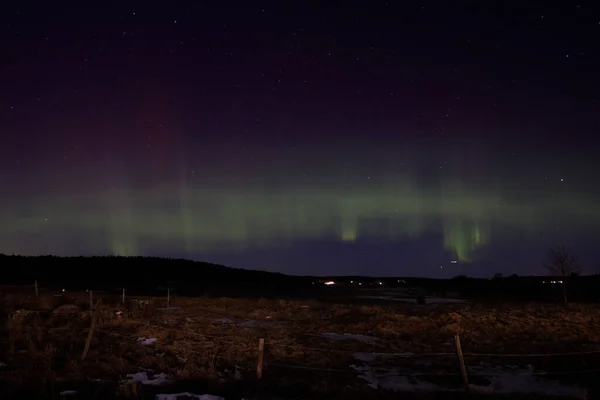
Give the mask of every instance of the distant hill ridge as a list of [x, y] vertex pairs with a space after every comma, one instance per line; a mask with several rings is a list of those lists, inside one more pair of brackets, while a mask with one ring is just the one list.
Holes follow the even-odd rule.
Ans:
[[[498, 277], [491, 279], [479, 279], [460, 276], [450, 279], [408, 278], [344, 276], [333, 277], [295, 276], [272, 272], [241, 269], [203, 262], [181, 259], [135, 256], [131, 257], [117, 256], [92, 256], [62, 257], [49, 255], [45, 256], [25, 256], [0, 254], [0, 285], [32, 285], [36, 280], [41, 287], [58, 289], [63, 288], [103, 290], [154, 290], [162, 293], [160, 288], [171, 287], [178, 293], [191, 293], [196, 295], [213, 294], [232, 297], [253, 296], [257, 297], [322, 296], [326, 298], [339, 298], [339, 294], [352, 297], [362, 290], [380, 289], [385, 291], [397, 286], [420, 287], [433, 294], [442, 295], [447, 292], [457, 293], [464, 297], [513, 301], [517, 299], [562, 301], [562, 283], [567, 284], [572, 301], [600, 301], [600, 275], [593, 275], [564, 278], [558, 277], [520, 276]], [[332, 280], [335, 284], [328, 286], [326, 282]]]
[[30, 283], [34, 280], [45, 282], [70, 282], [91, 281], [101, 283], [144, 284], [155, 284], [169, 282], [218, 281], [222, 282], [231, 281], [253, 283], [283, 282], [294, 278], [280, 273], [232, 268], [221, 265], [182, 259], [135, 256], [131, 257], [119, 256], [88, 256], [62, 257], [49, 255], [43, 256], [25, 256], [0, 254], [0, 267], [2, 271], [0, 282], [6, 284]]

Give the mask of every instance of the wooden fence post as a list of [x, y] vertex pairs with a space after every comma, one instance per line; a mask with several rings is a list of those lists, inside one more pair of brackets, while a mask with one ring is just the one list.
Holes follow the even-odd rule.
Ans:
[[167, 308], [170, 308], [170, 288], [168, 288], [167, 291]]
[[469, 391], [469, 387], [467, 371], [465, 364], [463, 355], [461, 345], [459, 334], [455, 334], [454, 339], [455, 337], [455, 347], [461, 373], [463, 383], [464, 387], [467, 392]]
[[8, 353], [12, 355], [13, 354], [15, 353], [15, 347], [14, 345], [15, 341], [15, 337], [13, 320], [14, 316], [12, 312], [8, 313], [7, 323], [6, 327], [8, 332], [9, 338], [9, 348]]
[[81, 359], [84, 360], [86, 359], [91, 343], [91, 342], [96, 325], [98, 316], [98, 312], [92, 312], [92, 319], [90, 329], [89, 329], [84, 348]]
[[122, 304], [125, 304], [125, 288], [123, 288], [122, 291]]
[[37, 280], [34, 281], [35, 294], [36, 298], [39, 297], [38, 284]]
[[139, 385], [138, 381], [133, 380], [125, 383], [124, 388], [125, 394], [125, 398], [129, 399], [130, 398], [134, 399], [138, 398], [138, 389]]
[[259, 381], [262, 377], [263, 370], [264, 350], [264, 338], [260, 338], [259, 341], [258, 349], [257, 368], [256, 372], [257, 374], [257, 378]]

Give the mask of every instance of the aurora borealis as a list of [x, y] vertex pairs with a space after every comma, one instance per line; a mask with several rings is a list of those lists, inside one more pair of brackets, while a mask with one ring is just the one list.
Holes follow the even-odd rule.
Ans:
[[[438, 276], [542, 273], [541, 261], [549, 247], [564, 244], [574, 247], [590, 273], [600, 255], [595, 249], [600, 228], [600, 199], [597, 182], [599, 104], [592, 88], [598, 87], [598, 56], [590, 49], [588, 15], [569, 10], [525, 9], [514, 3], [510, 18], [494, 9], [395, 6], [373, 5], [366, 14], [362, 8], [297, 10], [268, 4], [236, 10], [175, 5], [160, 9], [142, 4], [91, 10], [75, 7], [64, 14], [48, 5], [7, 11], [3, 17], [10, 44], [2, 71], [0, 171], [3, 193], [0, 199], [0, 253], [76, 255], [83, 254], [153, 255], [185, 258], [297, 274], [346, 274]], [[570, 39], [559, 52], [553, 39], [538, 36], [540, 27]], [[458, 30], [443, 17], [449, 13], [466, 29]], [[519, 23], [543, 14], [545, 18], [528, 26]], [[564, 24], [577, 22], [579, 29], [565, 31]]]
[[[465, 264], [483, 260], [493, 254], [494, 246], [511, 245], [516, 235], [531, 243], [551, 243], [571, 240], [578, 235], [598, 232], [600, 213], [592, 199], [576, 198], [570, 194], [531, 198], [524, 202], [508, 198], [500, 192], [466, 189], [456, 186], [445, 189], [404, 184], [374, 185], [370, 188], [350, 187], [332, 182], [326, 185], [287, 186], [211, 187], [181, 181], [137, 188], [125, 185], [109, 188], [91, 189], [86, 193], [64, 195], [69, 189], [63, 189], [25, 204], [14, 205], [3, 218], [6, 223], [0, 231], [5, 252], [19, 253], [153, 255], [201, 258], [206, 254], [216, 259], [239, 256], [255, 251], [292, 251], [298, 243], [334, 243], [348, 250], [356, 246], [376, 247], [382, 244], [407, 243], [422, 241], [429, 242], [426, 253], [437, 254], [436, 267], [455, 259]], [[408, 254], [424, 257], [421, 251], [415, 249]], [[333, 248], [332, 253], [345, 251]], [[277, 269], [272, 260], [271, 269]]]

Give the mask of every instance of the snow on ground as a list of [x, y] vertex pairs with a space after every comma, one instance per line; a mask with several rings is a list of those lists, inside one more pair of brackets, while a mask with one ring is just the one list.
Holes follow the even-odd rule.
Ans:
[[426, 304], [445, 304], [460, 303], [464, 303], [468, 301], [465, 299], [455, 298], [435, 297], [425, 297], [425, 300]]
[[469, 367], [469, 373], [490, 377], [491, 384], [487, 386], [475, 385], [470, 385], [473, 391], [484, 393], [510, 394], [517, 393], [536, 394], [550, 396], [573, 396], [580, 397], [584, 394], [584, 390], [573, 386], [562, 384], [560, 382], [548, 379], [541, 375], [536, 375], [532, 365], [525, 368], [521, 368], [513, 366], [508, 366], [502, 367], [485, 364]]
[[150, 345], [156, 342], [157, 340], [157, 338], [148, 337], [150, 338], [142, 337], [141, 337], [137, 339], [138, 343], [139, 343], [142, 345]]
[[72, 396], [76, 395], [77, 392], [73, 390], [63, 390], [65, 391], [61, 391], [60, 394], [62, 396]]
[[386, 371], [377, 370], [369, 366], [358, 366], [352, 365], [351, 367], [358, 372], [360, 372], [359, 378], [360, 378], [367, 382], [370, 387], [374, 389], [383, 389], [401, 392], [420, 392], [425, 391], [429, 392], [440, 391], [444, 391], [445, 389], [435, 384], [415, 379], [409, 376], [399, 375], [394, 370]]
[[247, 320], [240, 323], [237, 323], [226, 317], [222, 317], [214, 320], [216, 322], [223, 324], [232, 324], [236, 326], [244, 328], [267, 327], [272, 327], [278, 324], [278, 322], [269, 319], [265, 320]]
[[278, 324], [278, 322], [274, 321], [251, 320], [247, 320], [237, 325], [237, 326], [242, 327], [248, 328], [261, 327], [265, 328], [272, 327]]
[[[406, 303], [417, 304], [417, 298], [399, 298], [392, 296], [386, 296], [364, 295], [360, 296], [356, 296], [356, 298], [381, 300], [402, 302]], [[464, 303], [467, 301], [464, 299], [455, 298], [435, 297], [425, 297], [425, 304], [447, 304]]]
[[[489, 394], [531, 394], [551, 396], [565, 396], [582, 398], [585, 390], [548, 379], [534, 373], [533, 367], [521, 368], [513, 366], [494, 366], [482, 364], [469, 367], [469, 373], [473, 376], [483, 377], [490, 381], [490, 385], [477, 385], [471, 384], [470, 388], [473, 392]], [[425, 377], [411, 376], [409, 372], [395, 368], [377, 368], [367, 365], [359, 366], [353, 365], [350, 367], [360, 373], [359, 378], [363, 379], [371, 387], [375, 389], [379, 388], [401, 392], [444, 392], [461, 390], [426, 381]], [[371, 361], [377, 356], [358, 353], [355, 358], [367, 362]], [[414, 370], [415, 376], [420, 373]]]
[[171, 394], [156, 394], [156, 400], [176, 400], [180, 399], [191, 400], [226, 400], [222, 397], [216, 396], [208, 394], [200, 395], [193, 394], [186, 392], [185, 393]]
[[128, 382], [138, 382], [144, 385], [159, 386], [171, 383], [170, 379], [166, 374], [162, 373], [154, 374], [150, 371], [143, 371], [131, 374], [127, 374]]
[[366, 343], [373, 343], [379, 340], [379, 338], [375, 337], [357, 334], [343, 333], [345, 334], [331, 333], [324, 333], [322, 336], [330, 340], [353, 340], [360, 341]]

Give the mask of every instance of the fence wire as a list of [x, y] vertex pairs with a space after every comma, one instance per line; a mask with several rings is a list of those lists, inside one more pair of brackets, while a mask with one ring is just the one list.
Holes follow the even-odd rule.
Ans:
[[[386, 358], [417, 358], [457, 356], [457, 352], [440, 352], [400, 353], [353, 351], [333, 349], [281, 343], [275, 340], [269, 340], [265, 342], [265, 348], [286, 348], [305, 351], [349, 355], [355, 357], [359, 355]], [[534, 358], [573, 357], [600, 354], [600, 350], [591, 350], [589, 351], [546, 353], [482, 353], [464, 352], [463, 357], [512, 358]], [[238, 340], [248, 341], [253, 338], [243, 335], [201, 333], [184, 329], [133, 320], [128, 321], [137, 326], [209, 339], [216, 338], [230, 342]], [[543, 372], [511, 373], [479, 372], [469, 372], [468, 376], [495, 377], [506, 376], [510, 377], [523, 376], [560, 376], [596, 374], [600, 373], [600, 369], [589, 369], [587, 370], [574, 370]], [[275, 368], [302, 370], [319, 372], [359, 374], [363, 373], [359, 367], [346, 369], [314, 367], [275, 362], [265, 359], [264, 368]], [[386, 376], [398, 376], [427, 377], [446, 376], [461, 377], [461, 372], [410, 372], [386, 371]], [[114, 330], [97, 328], [96, 331], [133, 341], [139, 342], [139, 337], [124, 334]], [[197, 322], [193, 320], [208, 320], [212, 322], [217, 322], [209, 318], [200, 316], [193, 316], [190, 322]], [[207, 354], [196, 350], [186, 348], [186, 352], [203, 356]], [[232, 362], [231, 357], [214, 356], [214, 358]], [[246, 326], [242, 329], [255, 328], [265, 328], [260, 326]], [[233, 317], [219, 312], [214, 313], [229, 318]], [[30, 312], [39, 312], [39, 310], [26, 310]], [[295, 322], [294, 319], [282, 322]], [[52, 328], [52, 330], [60, 330], [60, 328]], [[231, 326], [238, 326], [232, 322]], [[312, 335], [307, 332], [303, 335]]]

